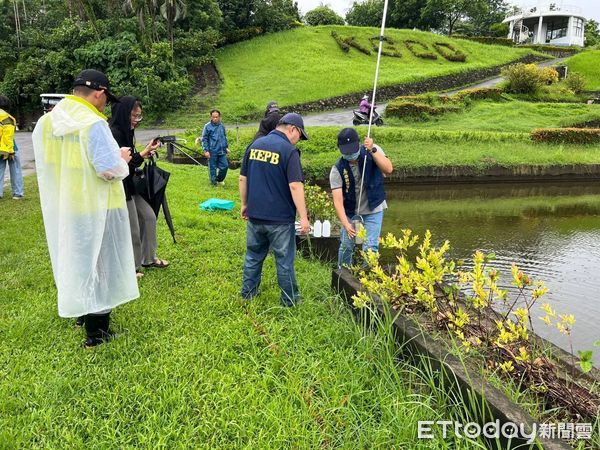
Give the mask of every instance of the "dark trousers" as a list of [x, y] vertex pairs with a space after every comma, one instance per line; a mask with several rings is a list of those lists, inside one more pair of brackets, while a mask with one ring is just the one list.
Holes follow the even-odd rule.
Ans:
[[106, 313], [100, 314], [89, 314], [84, 317], [84, 321], [86, 333], [88, 338], [96, 339], [97, 338], [101, 339], [105, 337], [109, 334], [110, 312]]

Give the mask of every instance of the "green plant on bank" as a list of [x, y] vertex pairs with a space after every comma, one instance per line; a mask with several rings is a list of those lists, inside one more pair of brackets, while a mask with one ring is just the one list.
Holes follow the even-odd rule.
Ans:
[[[512, 264], [512, 283], [517, 292], [509, 299], [509, 291], [499, 288], [500, 273], [488, 264], [496, 257], [477, 250], [473, 256], [473, 267], [469, 270], [457, 270], [457, 263], [444, 257], [451, 245], [446, 240], [438, 249], [431, 244], [431, 233], [427, 230], [413, 261], [408, 256], [420, 239], [409, 230], [403, 230], [400, 239], [390, 233], [380, 240], [380, 248], [394, 250], [398, 264], [388, 272], [380, 265], [379, 254], [371, 251], [361, 253], [368, 268], [352, 267], [365, 290], [353, 297], [355, 306], [360, 308], [370, 303], [373, 294], [404, 314], [424, 314], [435, 329], [442, 329], [459, 340], [465, 352], [476, 351], [474, 358], [485, 357], [489, 371], [499, 371], [509, 378], [526, 380], [526, 384], [539, 386], [539, 391], [556, 406], [565, 409], [573, 418], [594, 419], [600, 405], [600, 398], [579, 382], [575, 373], [565, 374], [560, 373], [547, 350], [540, 347], [539, 340], [532, 338], [534, 332], [532, 309], [548, 291], [543, 282], [534, 280]], [[574, 319], [573, 315], [563, 315], [557, 326], [560, 331], [570, 336]], [[574, 366], [574, 356], [571, 346], [571, 355]], [[589, 359], [585, 354], [583, 360]]]
[[310, 223], [320, 219], [321, 221], [328, 220], [333, 224], [337, 222], [336, 212], [330, 197], [322, 188], [316, 185], [307, 183], [304, 187], [307, 211]]

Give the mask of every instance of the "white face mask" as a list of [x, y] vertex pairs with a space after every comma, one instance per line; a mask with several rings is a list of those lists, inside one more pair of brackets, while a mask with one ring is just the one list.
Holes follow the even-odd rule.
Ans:
[[359, 150], [356, 152], [348, 155], [346, 154], [342, 155], [343, 158], [349, 161], [353, 161], [357, 160], [360, 155], [360, 150]]

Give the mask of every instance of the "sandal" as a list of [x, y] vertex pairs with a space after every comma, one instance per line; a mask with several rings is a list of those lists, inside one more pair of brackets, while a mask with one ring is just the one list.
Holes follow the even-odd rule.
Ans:
[[140, 272], [136, 272], [136, 277], [138, 280], [142, 278], [144, 275], [144, 273]]
[[157, 258], [150, 264], [144, 264], [141, 266], [148, 268], [154, 267], [155, 268], [165, 268], [169, 266], [169, 262], [165, 260], [162, 260]]

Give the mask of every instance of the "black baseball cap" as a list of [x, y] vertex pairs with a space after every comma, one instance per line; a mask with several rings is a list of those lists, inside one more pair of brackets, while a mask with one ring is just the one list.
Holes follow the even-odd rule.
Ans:
[[339, 132], [338, 137], [338, 147], [342, 154], [348, 155], [356, 153], [360, 147], [360, 140], [359, 136], [357, 132], [354, 128], [344, 128]]
[[304, 123], [302, 118], [300, 114], [294, 113], [286, 113], [280, 120], [278, 124], [287, 124], [296, 126], [300, 130], [301, 134], [301, 140], [308, 140], [309, 138], [304, 128]]
[[270, 101], [267, 105], [266, 109], [271, 112], [272, 111], [278, 111], [279, 109], [278, 105], [276, 101]]
[[119, 98], [110, 91], [110, 85], [108, 79], [104, 73], [94, 69], [85, 69], [78, 75], [73, 83], [73, 87], [78, 86], [85, 86], [91, 89], [98, 90], [103, 90], [106, 94], [111, 103], [118, 103], [120, 102]]

